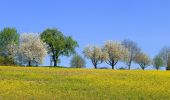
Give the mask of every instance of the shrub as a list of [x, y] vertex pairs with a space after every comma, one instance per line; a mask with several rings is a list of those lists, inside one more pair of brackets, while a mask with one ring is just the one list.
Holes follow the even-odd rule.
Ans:
[[81, 68], [85, 67], [85, 63], [86, 64], [84, 59], [79, 55], [74, 55], [72, 59], [71, 58], [70, 66], [74, 68]]

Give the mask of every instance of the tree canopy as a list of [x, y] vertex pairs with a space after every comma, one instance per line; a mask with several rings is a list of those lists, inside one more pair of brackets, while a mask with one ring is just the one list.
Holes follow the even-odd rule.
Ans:
[[15, 28], [11, 28], [7, 27], [0, 31], [0, 53], [1, 59], [5, 59], [2, 61], [0, 61], [4, 63], [1, 65], [15, 65], [15, 62], [11, 52], [8, 50], [11, 50], [11, 47], [17, 46], [19, 42], [19, 35], [16, 29]]
[[75, 48], [78, 47], [78, 43], [74, 40], [73, 39], [72, 37], [68, 36], [64, 36], [62, 32], [61, 32], [57, 29], [47, 29], [43, 31], [40, 36], [41, 36], [41, 39], [47, 44], [48, 52], [48, 53], [51, 57], [53, 62], [54, 62], [54, 66], [58, 66], [57, 65], [59, 62], [59, 58], [61, 55], [64, 56], [70, 56], [70, 55], [75, 53]]
[[158, 70], [160, 67], [164, 65], [163, 62], [162, 58], [158, 55], [154, 57], [153, 62], [154, 67]]
[[108, 53], [103, 52], [101, 48], [97, 46], [93, 45], [89, 46], [88, 46], [84, 49], [83, 53], [85, 56], [86, 57], [91, 60], [92, 64], [93, 64], [95, 69], [96, 69], [98, 64], [100, 64], [104, 61], [106, 60], [107, 54]]
[[135, 62], [135, 57], [139, 52], [140, 54], [140, 49], [137, 44], [136, 42], [135, 44], [135, 42], [131, 40], [126, 39], [122, 41], [122, 45], [126, 48], [127, 48], [129, 52], [129, 56], [127, 57], [126, 64], [127, 64], [129, 71], [131, 66], [131, 65], [134, 60]]
[[107, 41], [104, 46], [103, 49], [104, 52], [107, 52], [107, 56], [108, 56], [106, 60], [106, 63], [109, 64], [112, 68], [113, 70], [114, 68], [115, 64], [116, 65], [118, 61], [123, 60], [123, 61], [127, 59], [129, 52], [128, 54], [128, 49], [123, 46], [122, 45], [120, 42], [114, 41]]
[[140, 66], [143, 70], [152, 63], [151, 62], [151, 61], [148, 55], [142, 52], [138, 53], [135, 57], [135, 62], [140, 65]]
[[73, 68], [84, 68], [86, 63], [84, 59], [82, 59], [84, 58], [79, 55], [77, 54], [73, 56], [70, 62], [70, 66]]
[[40, 36], [38, 36], [34, 34], [23, 34], [20, 39], [19, 52], [20, 55], [22, 59], [22, 63], [24, 64], [28, 64], [28, 66], [32, 66], [35, 65], [37, 66], [38, 64], [42, 64], [43, 60], [43, 59], [46, 55], [47, 52], [45, 44], [43, 43], [39, 37]]

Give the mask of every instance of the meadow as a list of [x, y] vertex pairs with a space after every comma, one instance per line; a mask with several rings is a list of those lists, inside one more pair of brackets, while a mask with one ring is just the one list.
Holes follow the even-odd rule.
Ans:
[[144, 100], [148, 99], [153, 100], [165, 100], [170, 98], [170, 71], [153, 71], [131, 70], [132, 71], [126, 70], [118, 70], [96, 69], [85, 69], [63, 68], [51, 68], [37, 67], [39, 68], [33, 67], [12, 67], [0, 66], [0, 100], [7, 100], [116, 100]]

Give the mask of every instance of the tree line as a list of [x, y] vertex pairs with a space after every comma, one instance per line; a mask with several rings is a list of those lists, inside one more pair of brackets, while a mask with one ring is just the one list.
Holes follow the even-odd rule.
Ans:
[[105, 42], [103, 46], [101, 47], [94, 45], [88, 46], [84, 49], [83, 54], [84, 54], [86, 58], [90, 59], [95, 68], [97, 68], [97, 65], [105, 62], [107, 64], [111, 66], [113, 70], [114, 68], [115, 70], [115, 65], [119, 62], [123, 62], [127, 65], [129, 70], [131, 69], [132, 62], [133, 63], [135, 63], [139, 65], [142, 70], [143, 70], [147, 67], [153, 65], [154, 68], [158, 70], [162, 67], [165, 66], [166, 68], [166, 70], [170, 70], [170, 47], [166, 47], [162, 48], [160, 52], [152, 59], [149, 56], [149, 55], [142, 51], [141, 48], [138, 47], [137, 43], [131, 40], [126, 39], [122, 41], [112, 41], [112, 40]]
[[48, 54], [50, 57], [51, 64], [53, 64], [53, 66], [57, 66], [60, 60], [59, 56], [70, 56], [70, 55], [75, 53], [75, 48], [78, 47], [78, 43], [70, 36], [64, 36], [64, 34], [57, 29], [47, 29], [45, 30], [41, 33], [24, 33], [20, 35], [15, 28], [11, 28], [7, 27], [0, 31], [0, 65], [7, 65], [5, 66], [13, 65], [26, 66], [38, 66], [38, 65], [43, 63], [44, 59], [44, 57]]
[[[86, 62], [84, 58], [79, 55], [75, 52], [76, 47], [79, 47], [78, 42], [74, 40], [71, 36], [66, 36], [60, 31], [56, 28], [49, 28], [40, 33], [27, 33], [19, 34], [15, 28], [11, 28], [9, 27], [2, 29], [0, 32], [0, 65], [11, 66], [17, 65], [22, 66], [38, 66], [43, 63], [45, 55], [49, 55], [50, 57], [50, 66], [58, 66], [58, 63], [60, 63], [60, 56], [69, 56], [74, 55], [71, 60], [70, 62], [70, 66], [73, 67], [80, 68], [85, 67]], [[152, 59], [138, 47], [137, 43], [131, 40], [126, 39], [122, 41], [114, 41], [112, 40], [105, 42], [103, 46], [101, 47], [95, 45], [91, 45], [84, 48], [83, 52], [82, 52], [85, 57], [90, 60], [94, 67], [94, 68], [98, 68], [98, 65], [104, 62], [112, 67], [112, 69], [115, 69], [115, 65], [119, 62], [123, 62], [127, 65], [129, 70], [131, 69], [132, 62], [133, 63], [139, 64], [139, 65], [143, 70], [147, 67], [151, 65], [158, 70], [160, 67], [165, 66], [167, 70], [170, 70], [170, 47], [165, 47]]]

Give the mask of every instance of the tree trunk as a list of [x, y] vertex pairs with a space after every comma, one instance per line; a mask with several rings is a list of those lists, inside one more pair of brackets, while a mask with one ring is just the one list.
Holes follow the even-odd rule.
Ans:
[[116, 69], [114, 68], [118, 61], [117, 59], [117, 61], [113, 60], [112, 60], [110, 64], [112, 68], [112, 69]]
[[132, 63], [132, 60], [130, 58], [130, 61], [128, 63], [128, 69], [129, 71]]
[[54, 67], [56, 67], [58, 62], [59, 53], [57, 51], [52, 48], [52, 55], [53, 53], [52, 58], [54, 63]]
[[94, 64], [94, 68], [97, 69], [97, 64]]
[[166, 67], [166, 70], [170, 70], [170, 67]]
[[91, 61], [95, 69], [97, 69], [97, 61], [96, 61], [93, 59], [91, 59]]
[[156, 70], [159, 70], [159, 68], [160, 67], [156, 66]]
[[128, 65], [128, 70], [132, 69], [131, 68], [131, 65], [132, 61], [130, 61]]
[[166, 70], [170, 70], [170, 59], [169, 57], [167, 64]]
[[55, 54], [53, 54], [53, 57], [54, 67], [58, 66], [57, 65], [57, 63]]
[[30, 68], [31, 64], [31, 60], [28, 61], [28, 65]]
[[54, 61], [54, 67], [58, 66], [57, 65], [57, 61], [55, 59]]
[[38, 62], [36, 62], [36, 67], [38, 67]]
[[145, 67], [142, 67], [142, 70], [145, 70]]
[[112, 68], [113, 70], [115, 65], [114, 64], [114, 63], [111, 64]]
[[58, 66], [59, 60], [59, 56], [56, 56], [56, 66]]
[[54, 67], [55, 67], [59, 66], [56, 64], [58, 64], [58, 60], [59, 56], [55, 56], [53, 57], [54, 61]]

